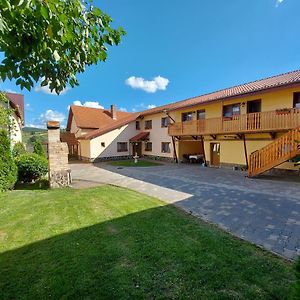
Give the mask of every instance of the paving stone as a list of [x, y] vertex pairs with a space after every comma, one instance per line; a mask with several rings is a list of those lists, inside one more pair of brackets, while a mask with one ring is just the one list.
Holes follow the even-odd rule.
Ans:
[[143, 168], [125, 168], [119, 169], [106, 163], [98, 164], [72, 164], [72, 175], [73, 179], [89, 180], [93, 182], [108, 183], [130, 188], [158, 198], [162, 200], [175, 205], [204, 219], [215, 223], [225, 230], [229, 230], [237, 236], [276, 252], [290, 259], [294, 259], [300, 255], [300, 178], [294, 177], [290, 179], [286, 177], [282, 181], [279, 177], [261, 176], [256, 179], [245, 178], [246, 173], [224, 169], [200, 168], [196, 165], [183, 165], [167, 164], [163, 166]]

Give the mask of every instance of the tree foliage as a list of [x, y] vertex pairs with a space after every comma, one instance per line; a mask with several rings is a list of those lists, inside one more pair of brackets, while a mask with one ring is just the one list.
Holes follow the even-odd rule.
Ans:
[[9, 140], [8, 134], [6, 130], [1, 129], [0, 132], [0, 191], [4, 191], [13, 188], [16, 182], [17, 178], [17, 169], [11, 154], [10, 147], [10, 138]]
[[125, 32], [122, 28], [115, 29], [111, 27], [112, 18], [93, 5], [92, 1], [74, 0], [1, 0], [0, 5], [0, 51], [4, 53], [5, 57], [0, 66], [0, 76], [4, 82], [5, 78], [16, 79], [16, 84], [29, 90], [40, 80], [42, 86], [48, 86], [52, 92], [60, 93], [68, 84], [72, 87], [79, 84], [75, 74], [85, 71], [85, 67], [107, 59], [107, 45], [118, 45]]
[[12, 155], [13, 157], [17, 157], [21, 155], [22, 154], [26, 153], [26, 150], [24, 144], [21, 142], [17, 142], [14, 146], [12, 151]]
[[40, 156], [45, 157], [45, 151], [43, 146], [40, 140], [38, 139], [36, 139], [34, 143], [33, 152], [34, 153]]
[[46, 175], [48, 171], [48, 162], [46, 158], [38, 155], [34, 153], [30, 153], [26, 152], [28, 153], [23, 154], [16, 158], [16, 164], [18, 168], [18, 180], [21, 182], [31, 182], [35, 180], [39, 179]]
[[10, 108], [9, 101], [4, 93], [0, 91], [0, 129], [10, 130], [9, 129], [12, 125], [13, 127], [13, 123], [12, 120], [10, 116], [11, 116], [14, 110]]

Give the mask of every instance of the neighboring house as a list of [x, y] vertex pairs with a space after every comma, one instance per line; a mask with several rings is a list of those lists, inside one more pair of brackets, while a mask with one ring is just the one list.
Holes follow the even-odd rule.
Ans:
[[[249, 175], [255, 175], [275, 167], [282, 169], [296, 170], [294, 163], [290, 160], [300, 153], [295, 140], [299, 139], [300, 113], [300, 70], [241, 85], [196, 97], [147, 110], [139, 113], [123, 115], [113, 119], [113, 107], [111, 112], [93, 109], [89, 119], [83, 123], [81, 118], [75, 116], [82, 114], [88, 108], [72, 106], [69, 115], [68, 129], [75, 134], [81, 145], [82, 156], [90, 160], [128, 156], [137, 154], [170, 159], [181, 160], [191, 154], [202, 155], [208, 165], [217, 167], [222, 166], [249, 166]], [[101, 118], [97, 125], [93, 123], [97, 118], [99, 113], [108, 115], [108, 119]]]
[[11, 117], [13, 125], [10, 131], [10, 135], [11, 139], [13, 145], [18, 142], [22, 142], [22, 128], [24, 124], [24, 96], [20, 94], [14, 93], [5, 93], [5, 94], [9, 101], [9, 107], [15, 111], [13, 113]]
[[[67, 126], [67, 132], [61, 134], [61, 140], [68, 143], [70, 154], [76, 154], [84, 160], [89, 161], [131, 157], [135, 155], [141, 156], [144, 155], [155, 157], [159, 157], [173, 160], [173, 150], [171, 146], [171, 138], [168, 134], [168, 119], [166, 114], [160, 113], [147, 116], [147, 110], [144, 115], [141, 113], [132, 113], [117, 111], [113, 104], [110, 110], [84, 107], [72, 105], [70, 108]], [[74, 146], [77, 139], [78, 147]]]

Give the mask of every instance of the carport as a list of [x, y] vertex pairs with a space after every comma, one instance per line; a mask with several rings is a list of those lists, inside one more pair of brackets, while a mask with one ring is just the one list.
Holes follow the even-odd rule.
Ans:
[[[190, 140], [187, 136], [186, 138], [182, 140], [183, 139], [178, 140], [178, 156], [179, 160], [185, 162], [197, 160], [200, 162], [200, 160], [205, 161], [203, 146], [203, 143], [201, 139], [197, 139], [191, 138]], [[193, 156], [193, 159], [188, 159]], [[198, 158], [202, 157], [202, 159], [201, 160]]]

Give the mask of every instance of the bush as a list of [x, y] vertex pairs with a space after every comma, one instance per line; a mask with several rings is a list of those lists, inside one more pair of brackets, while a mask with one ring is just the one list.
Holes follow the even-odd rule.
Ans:
[[296, 274], [296, 280], [293, 291], [291, 299], [294, 300], [300, 300], [300, 256], [297, 261], [295, 266]]
[[26, 153], [26, 150], [23, 143], [19, 142], [15, 144], [12, 152], [13, 157], [17, 157], [22, 154]]
[[44, 148], [40, 140], [38, 139], [34, 142], [33, 153], [34, 153], [40, 156], [41, 156], [45, 157], [45, 153]]
[[10, 149], [10, 139], [9, 139], [7, 131], [4, 130], [0, 130], [0, 191], [4, 191], [13, 188], [17, 180], [17, 168], [12, 157]]
[[25, 153], [16, 158], [16, 162], [18, 169], [18, 180], [24, 182], [31, 182], [41, 178], [47, 174], [48, 170], [48, 162], [46, 158], [38, 155], [34, 153]]

